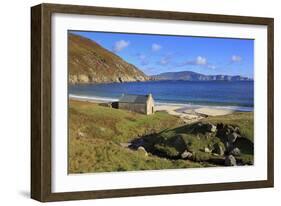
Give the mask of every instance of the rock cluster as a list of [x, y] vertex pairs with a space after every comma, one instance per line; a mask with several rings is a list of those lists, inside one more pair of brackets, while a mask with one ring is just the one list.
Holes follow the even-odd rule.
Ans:
[[241, 153], [239, 148], [236, 145], [236, 141], [240, 138], [242, 138], [241, 133], [239, 127], [234, 127], [230, 125], [220, 123], [220, 124], [217, 125], [217, 132], [216, 136], [219, 137], [224, 144], [226, 150], [225, 152], [227, 156], [226, 157], [225, 161], [225, 165], [230, 166], [236, 165], [236, 161], [235, 157], [240, 156]]
[[199, 162], [208, 162], [214, 164], [229, 166], [243, 165], [244, 164], [241, 159], [241, 145], [245, 148], [248, 144], [248, 148], [253, 147], [252, 142], [241, 135], [240, 128], [232, 125], [220, 123], [216, 125], [209, 123], [204, 123], [200, 122], [189, 126], [183, 133], [177, 134], [174, 136], [160, 136], [154, 135], [146, 137], [137, 138], [131, 142], [129, 148], [140, 151], [143, 151], [146, 156], [149, 154], [155, 155], [169, 159], [181, 159]]

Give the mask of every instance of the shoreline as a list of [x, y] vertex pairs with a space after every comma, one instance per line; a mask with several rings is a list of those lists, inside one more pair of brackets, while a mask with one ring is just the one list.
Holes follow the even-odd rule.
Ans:
[[[166, 112], [171, 115], [176, 116], [182, 119], [184, 123], [190, 124], [201, 120], [209, 116], [220, 116], [232, 114], [236, 112], [252, 112], [250, 111], [242, 111], [238, 109], [235, 109], [235, 107], [231, 107], [227, 108], [226, 106], [222, 107], [217, 106], [197, 105], [180, 104], [160, 103], [156, 103], [155, 106], [155, 111], [162, 111]], [[69, 100], [83, 101], [95, 103], [108, 103], [118, 101], [118, 99], [110, 98], [91, 97], [74, 95], [69, 95]]]

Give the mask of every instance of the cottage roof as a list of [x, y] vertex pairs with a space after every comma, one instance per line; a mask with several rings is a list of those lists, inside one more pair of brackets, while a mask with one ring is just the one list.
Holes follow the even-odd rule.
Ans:
[[126, 103], [146, 103], [149, 97], [149, 95], [135, 95], [129, 94], [125, 94], [120, 98], [119, 102]]

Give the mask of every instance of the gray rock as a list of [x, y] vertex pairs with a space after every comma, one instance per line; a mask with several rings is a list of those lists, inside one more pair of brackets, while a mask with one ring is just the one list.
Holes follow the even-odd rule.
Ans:
[[216, 143], [214, 146], [214, 148], [213, 152], [221, 156], [223, 156], [225, 152], [225, 148], [223, 144]]
[[234, 133], [235, 132], [240, 135], [241, 134], [240, 131], [239, 127], [235, 127], [234, 129]]
[[188, 159], [192, 157], [192, 153], [186, 150], [181, 154], [181, 158], [184, 159]]
[[227, 139], [230, 143], [234, 143], [239, 136], [240, 138], [240, 135], [235, 132], [230, 133], [227, 137]]
[[235, 130], [235, 128], [233, 126], [229, 125], [227, 125], [228, 128], [230, 132], [234, 132]]
[[193, 130], [194, 133], [204, 133], [202, 134], [211, 133], [215, 133], [217, 131], [216, 126], [210, 123], [204, 123], [198, 122], [200, 123], [195, 124]]
[[236, 147], [229, 153], [234, 156], [239, 156], [241, 153], [239, 148]]
[[210, 123], [206, 123], [206, 127], [208, 132], [215, 133], [217, 129], [216, 126]]
[[230, 142], [226, 141], [225, 143], [224, 141], [225, 148], [227, 152], [231, 152], [233, 150], [234, 146], [232, 142]]
[[237, 164], [236, 165], [236, 160], [234, 156], [233, 155], [229, 155], [225, 157], [225, 166], [236, 166]]
[[144, 140], [141, 138], [137, 139], [136, 139], [131, 142], [130, 147], [132, 149], [138, 149], [139, 147], [143, 147], [144, 143]]

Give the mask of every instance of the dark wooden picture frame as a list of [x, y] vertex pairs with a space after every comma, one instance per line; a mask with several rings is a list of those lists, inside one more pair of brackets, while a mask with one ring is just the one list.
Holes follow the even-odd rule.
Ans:
[[[68, 5], [46, 4], [41, 4], [31, 8], [31, 197], [42, 202], [99, 198], [120, 197], [128, 196], [151, 195], [213, 191], [243, 189], [273, 187], [274, 181], [274, 141], [273, 137], [274, 133], [274, 111], [273, 54], [274, 20], [271, 18], [249, 17], [221, 15], [177, 12], [144, 10], [96, 7]], [[215, 22], [240, 24], [263, 25], [267, 26], [267, 31], [268, 37], [267, 41], [268, 53], [267, 65], [268, 85], [268, 125], [267, 138], [268, 143], [267, 152], [267, 180], [261, 181], [254, 181], [192, 185], [153, 187], [145, 188], [123, 189], [88, 191], [75, 192], [55, 193], [51, 192], [51, 180], [52, 176], [51, 163], [51, 123], [52, 119], [51, 110], [51, 97], [52, 99], [51, 89], [51, 16], [55, 13], [61, 13], [85, 15], [115, 16], [124, 17], [147, 18], [205, 22]]]

